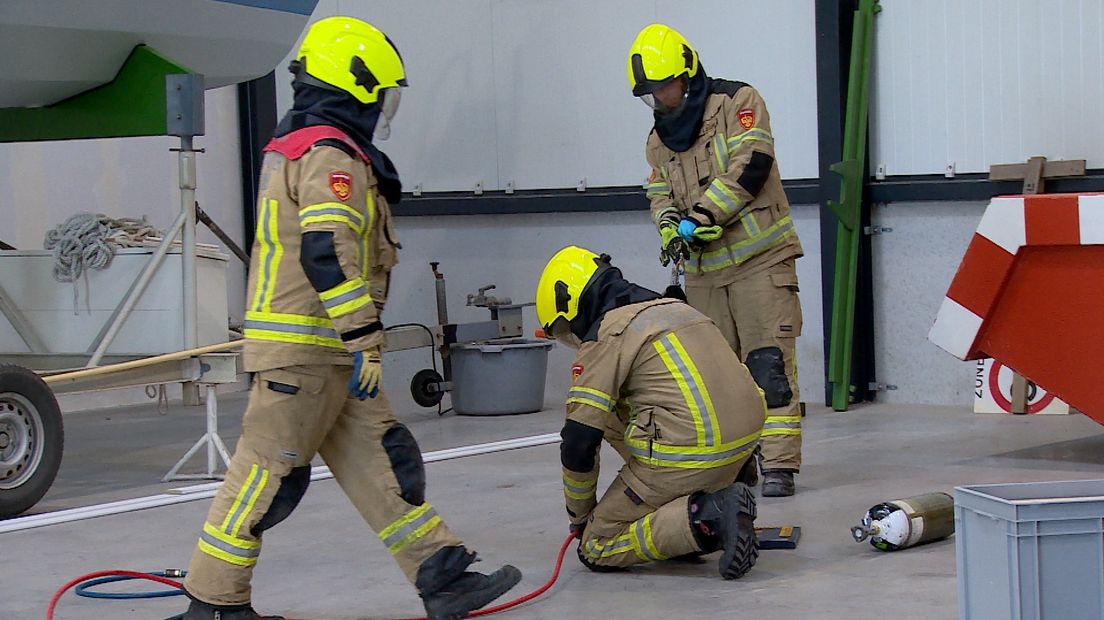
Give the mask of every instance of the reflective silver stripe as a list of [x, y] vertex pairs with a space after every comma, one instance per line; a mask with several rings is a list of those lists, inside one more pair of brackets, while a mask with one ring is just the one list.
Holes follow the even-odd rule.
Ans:
[[368, 294], [368, 289], [362, 284], [348, 292], [328, 300], [321, 301], [326, 310], [330, 310], [335, 307], [344, 303], [350, 301]]
[[623, 539], [608, 547], [600, 544], [593, 540], [588, 543], [587, 548], [588, 552], [591, 556], [596, 558], [603, 557], [608, 557], [613, 555], [620, 550], [633, 547], [633, 539]]
[[235, 527], [238, 524], [245, 508], [253, 503], [253, 497], [256, 493], [262, 479], [266, 477], [266, 470], [255, 465], [255, 471], [249, 486], [244, 493], [240, 495], [237, 508], [232, 516], [227, 522], [224, 532], [229, 535], [233, 535]]
[[715, 438], [713, 434], [713, 421], [697, 382], [689, 370], [685, 361], [672, 343], [670, 333], [659, 341], [661, 345], [671, 358], [682, 377], [683, 381], [687, 384], [699, 412], [704, 430], [705, 446], [715, 445]]
[[727, 171], [729, 163], [729, 155], [727, 142], [723, 134], [717, 134], [714, 139], [714, 150], [721, 168], [719, 172], [722, 174]]
[[652, 516], [650, 515], [634, 522], [633, 526], [633, 531], [636, 538], [636, 546], [640, 553], [648, 559], [654, 561], [664, 559], [651, 553], [649, 548], [644, 530], [644, 521]]
[[743, 203], [735, 201], [723, 191], [714, 186], [723, 183], [718, 180], [714, 180], [705, 192], [706, 196], [713, 202], [724, 209], [727, 214], [731, 214], [739, 210], [743, 205]]
[[598, 405], [602, 409], [608, 412], [612, 410], [612, 402], [608, 399], [592, 393], [578, 390], [572, 388], [569, 392], [569, 398], [575, 398], [592, 402]]
[[760, 238], [745, 246], [736, 248], [731, 246], [716, 254], [696, 261], [692, 261], [692, 264], [700, 264], [702, 269], [723, 264], [727, 262], [738, 263], [766, 249], [775, 242], [789, 234], [794, 228], [792, 221], [788, 221], [785, 225], [781, 226]]
[[594, 486], [583, 487], [570, 484], [566, 481], [564, 481], [564, 488], [571, 492], [581, 495], [596, 495], [596, 487]]
[[667, 217], [669, 215], [678, 213], [677, 208], [669, 207], [659, 211], [654, 215], [653, 219], [657, 224]]
[[260, 552], [260, 548], [248, 549], [244, 549], [218, 539], [206, 532], [201, 532], [200, 539], [207, 544], [231, 555], [247, 559], [259, 557]]
[[265, 255], [262, 270], [261, 281], [258, 286], [259, 291], [253, 311], [262, 311], [265, 299], [268, 293], [271, 280], [271, 274], [276, 252], [276, 248], [271, 235], [269, 220], [272, 199], [265, 199], [262, 203], [260, 217], [261, 227], [261, 235], [264, 242]]
[[764, 430], [779, 429], [800, 429], [801, 427], [800, 422], [789, 423], [779, 422], [772, 422], [768, 423], [765, 423], [763, 428]]
[[359, 216], [355, 216], [347, 210], [336, 208], [320, 208], [308, 207], [300, 211], [299, 216], [301, 225], [306, 220], [312, 217], [318, 216], [329, 215], [337, 216], [348, 221], [351, 227], [358, 229], [363, 230], [364, 224], [363, 218]]
[[720, 461], [734, 457], [753, 446], [757, 440], [752, 440], [733, 448], [711, 453], [689, 453], [669, 452], [665, 451], [665, 446], [653, 442], [650, 447], [628, 446], [631, 453], [638, 458], [647, 459], [652, 458], [662, 460], [682, 462], [693, 461], [701, 461], [705, 462]]
[[435, 517], [437, 517], [437, 513], [435, 509], [431, 507], [425, 512], [403, 527], [397, 530], [383, 540], [384, 545], [390, 548], [399, 543], [416, 530], [427, 523]]
[[244, 329], [252, 329], [274, 331], [323, 337], [335, 339], [339, 339], [339, 335], [335, 330], [326, 327], [283, 323], [270, 321], [250, 320], [246, 320], [244, 323]]

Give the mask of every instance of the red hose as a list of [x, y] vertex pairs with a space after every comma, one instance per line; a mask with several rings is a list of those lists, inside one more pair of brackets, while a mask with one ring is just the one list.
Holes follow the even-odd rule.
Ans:
[[125, 570], [106, 570], [87, 574], [77, 578], [69, 582], [60, 588], [54, 595], [47, 608], [46, 615], [46, 620], [53, 620], [54, 611], [59, 600], [65, 592], [85, 581], [101, 577], [112, 576], [124, 576], [136, 579], [143, 579], [160, 583], [178, 588], [182, 588], [182, 584], [176, 580], [140, 572]]
[[[53, 620], [56, 605], [65, 592], [83, 582], [100, 577], [111, 576], [123, 576], [152, 581], [182, 589], [182, 584], [175, 580], [140, 572], [125, 570], [106, 570], [91, 573], [81, 576], [67, 583], [56, 592], [49, 603], [46, 613], [46, 620]], [[573, 533], [567, 537], [560, 547], [552, 575], [548, 581], [536, 590], [519, 598], [495, 606], [489, 607], [470, 613], [467, 617], [475, 617], [484, 616], [500, 612], [515, 607], [532, 600], [549, 590], [558, 579], [567, 549], [575, 537]], [[428, 620], [424, 616], [415, 618], [403, 618], [397, 620]]]

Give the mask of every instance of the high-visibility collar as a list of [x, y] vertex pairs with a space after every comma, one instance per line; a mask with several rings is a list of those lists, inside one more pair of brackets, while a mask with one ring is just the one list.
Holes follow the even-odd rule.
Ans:
[[335, 127], [323, 125], [315, 125], [296, 130], [282, 136], [274, 138], [263, 148], [264, 152], [277, 152], [292, 160], [298, 160], [317, 143], [322, 140], [331, 139], [339, 140], [354, 150], [363, 161], [370, 164], [370, 159], [351, 137]]

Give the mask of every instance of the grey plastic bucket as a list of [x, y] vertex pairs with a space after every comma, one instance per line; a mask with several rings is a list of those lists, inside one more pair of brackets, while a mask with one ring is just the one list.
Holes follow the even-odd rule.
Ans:
[[555, 343], [545, 340], [506, 339], [454, 345], [449, 349], [452, 360], [452, 407], [458, 415], [499, 415], [529, 413], [539, 411], [543, 408], [548, 352]]

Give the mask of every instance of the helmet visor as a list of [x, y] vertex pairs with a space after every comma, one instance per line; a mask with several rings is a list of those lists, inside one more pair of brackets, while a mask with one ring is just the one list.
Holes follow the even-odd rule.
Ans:
[[687, 100], [689, 92], [689, 81], [680, 75], [665, 82], [651, 91], [638, 97], [643, 103], [656, 112], [661, 115], [675, 114], [681, 110]]

